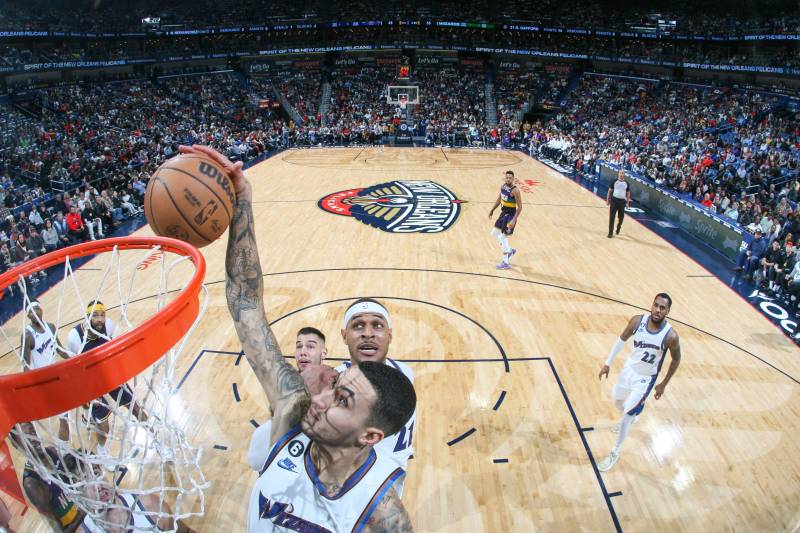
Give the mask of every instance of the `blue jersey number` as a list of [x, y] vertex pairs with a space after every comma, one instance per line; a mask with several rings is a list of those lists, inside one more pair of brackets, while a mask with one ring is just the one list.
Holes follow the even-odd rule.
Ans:
[[654, 353], [645, 352], [643, 358], [640, 360], [646, 363], [653, 364], [657, 355]]
[[[402, 451], [411, 446], [412, 442], [414, 423], [413, 423], [406, 428], [404, 425], [401, 429], [399, 433], [394, 452], [398, 452]], [[408, 437], [406, 441], [406, 432]]]

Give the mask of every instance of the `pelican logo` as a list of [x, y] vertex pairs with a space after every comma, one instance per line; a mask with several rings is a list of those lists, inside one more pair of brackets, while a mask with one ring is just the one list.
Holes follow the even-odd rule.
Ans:
[[457, 199], [453, 193], [444, 187], [432, 181], [421, 180], [419, 181], [394, 181], [383, 183], [366, 188], [345, 190], [331, 194], [319, 200], [318, 206], [324, 210], [337, 215], [353, 217], [361, 222], [386, 232], [397, 233], [436, 233], [444, 231], [454, 224], [460, 213], [462, 200]]

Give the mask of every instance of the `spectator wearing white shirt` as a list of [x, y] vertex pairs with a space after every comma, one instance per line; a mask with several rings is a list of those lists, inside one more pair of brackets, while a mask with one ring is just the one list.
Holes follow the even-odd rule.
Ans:
[[737, 202], [733, 202], [733, 203], [724, 213], [725, 216], [737, 222], [739, 214], [738, 209], [738, 204]]
[[40, 214], [37, 210], [33, 209], [32, 209], [30, 213], [29, 217], [28, 217], [31, 223], [38, 227], [41, 227], [44, 223], [44, 222]]
[[764, 235], [770, 235], [773, 223], [772, 220], [768, 214], [764, 214], [760, 220], [759, 225]]

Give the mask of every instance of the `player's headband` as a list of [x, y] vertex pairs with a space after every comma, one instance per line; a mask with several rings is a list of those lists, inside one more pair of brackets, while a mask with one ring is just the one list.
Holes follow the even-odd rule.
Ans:
[[103, 314], [106, 310], [105, 306], [101, 303], [91, 303], [87, 308], [87, 315], [91, 315], [95, 312], [103, 312]]
[[363, 301], [351, 306], [346, 312], [343, 324], [343, 329], [346, 329], [349, 322], [355, 315], [365, 313], [377, 314], [383, 317], [386, 321], [389, 327], [391, 328], [391, 321], [388, 310], [379, 303], [371, 301]]
[[30, 311], [34, 309], [35, 308], [41, 308], [41, 306], [39, 302], [37, 301], [31, 301], [28, 306], [28, 311]]

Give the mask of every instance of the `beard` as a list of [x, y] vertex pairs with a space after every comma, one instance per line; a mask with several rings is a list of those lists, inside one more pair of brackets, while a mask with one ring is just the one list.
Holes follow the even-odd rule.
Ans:
[[88, 338], [92, 339], [96, 339], [98, 337], [97, 333], [104, 335], [106, 335], [106, 326], [105, 321], [99, 326], [91, 322], [91, 328], [88, 332]]

